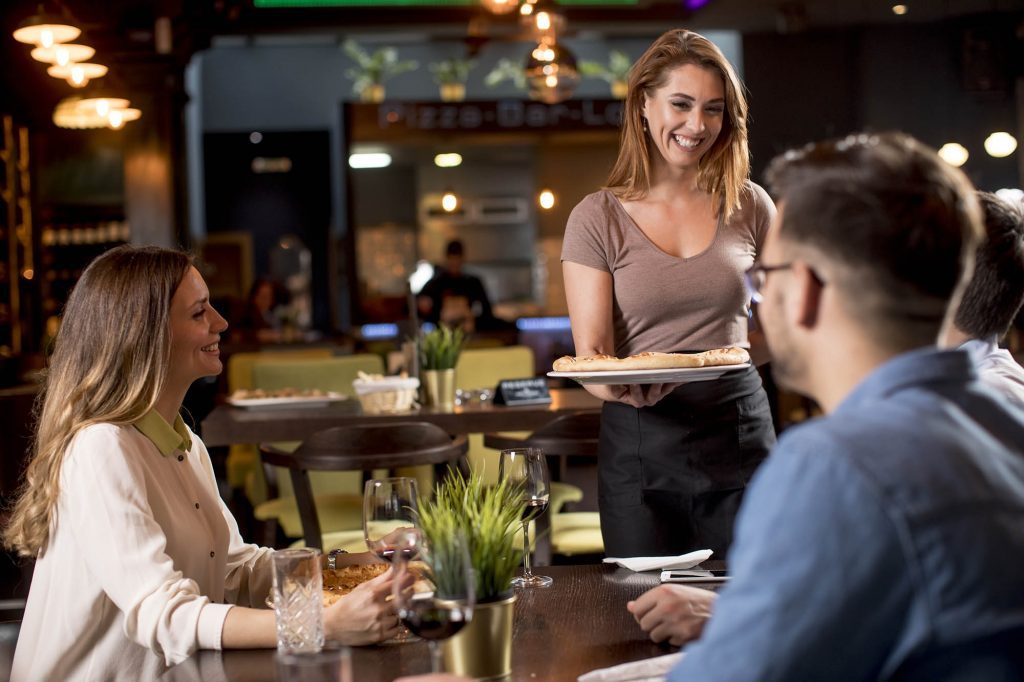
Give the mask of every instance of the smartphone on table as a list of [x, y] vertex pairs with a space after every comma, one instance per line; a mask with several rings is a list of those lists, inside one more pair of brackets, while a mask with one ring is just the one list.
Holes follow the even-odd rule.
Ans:
[[687, 570], [676, 569], [674, 570], [663, 570], [661, 574], [661, 582], [680, 583], [722, 583], [729, 580], [729, 576], [726, 570], [685, 569]]

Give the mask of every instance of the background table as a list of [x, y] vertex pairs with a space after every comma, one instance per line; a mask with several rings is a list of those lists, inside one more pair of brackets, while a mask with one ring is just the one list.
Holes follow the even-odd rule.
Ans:
[[[544, 567], [537, 572], [554, 577], [554, 586], [544, 589], [518, 590], [513, 633], [513, 669], [510, 682], [570, 682], [586, 671], [675, 652], [678, 648], [651, 643], [626, 610], [626, 603], [658, 583], [659, 572], [636, 573], [606, 565]], [[248, 651], [203, 651], [167, 672], [174, 679], [221, 680], [228, 682], [268, 682], [277, 680], [273, 650]], [[426, 643], [421, 641], [397, 645], [353, 648], [353, 679], [359, 682], [390, 682], [399, 676], [429, 672], [429, 656]], [[704, 562], [707, 567], [721, 567], [721, 562]]]
[[275, 441], [297, 441], [320, 429], [351, 424], [382, 424], [406, 421], [425, 421], [438, 425], [452, 435], [493, 431], [534, 430], [560, 415], [582, 410], [599, 408], [602, 403], [582, 389], [552, 389], [552, 403], [543, 405], [508, 407], [488, 403], [455, 407], [451, 412], [425, 407], [401, 414], [364, 414], [356, 398], [343, 400], [326, 407], [308, 408], [245, 409], [224, 405], [217, 406], [202, 422], [200, 432], [207, 447]]

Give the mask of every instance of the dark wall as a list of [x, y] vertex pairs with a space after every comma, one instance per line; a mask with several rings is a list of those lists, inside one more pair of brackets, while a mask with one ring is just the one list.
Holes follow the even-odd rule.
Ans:
[[793, 35], [759, 34], [744, 38], [744, 70], [751, 101], [750, 136], [754, 179], [760, 181], [767, 164], [776, 154], [807, 142], [863, 130], [902, 130], [935, 147], [954, 140], [968, 148], [970, 157], [963, 169], [979, 188], [988, 190], [1021, 186], [1016, 154], [998, 160], [985, 153], [982, 143], [989, 133], [1002, 129], [1019, 137], [1013, 89], [1019, 69], [1012, 56], [1018, 45], [1011, 20], [997, 15], [983, 19], [969, 19], [941, 24], [867, 28], [854, 31], [805, 33]]

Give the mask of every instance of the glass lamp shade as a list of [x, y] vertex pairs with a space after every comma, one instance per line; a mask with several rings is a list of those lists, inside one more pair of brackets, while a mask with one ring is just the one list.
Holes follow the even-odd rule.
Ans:
[[569, 50], [554, 42], [542, 41], [531, 52], [526, 62], [525, 73], [529, 87], [530, 97], [548, 103], [557, 103], [571, 97], [580, 81], [576, 58]]
[[65, 17], [41, 12], [22, 21], [13, 33], [13, 38], [19, 42], [37, 45], [43, 47], [51, 47], [56, 44], [69, 42], [77, 38], [81, 33], [80, 29], [70, 24]]
[[499, 15], [507, 14], [515, 11], [518, 5], [518, 0], [481, 0], [481, 5], [487, 10], [494, 14]]
[[85, 45], [71, 44], [57, 44], [50, 47], [35, 47], [30, 54], [33, 59], [41, 62], [58, 65], [66, 65], [73, 63], [85, 62], [94, 56], [95, 50], [91, 47]]
[[69, 84], [75, 87], [84, 87], [90, 80], [103, 77], [109, 71], [105, 65], [92, 63], [70, 63], [66, 65], [58, 65], [50, 66], [47, 70], [47, 74], [55, 78], [59, 78], [67, 80]]
[[84, 98], [73, 96], [60, 101], [54, 112], [53, 120], [56, 125], [63, 128], [82, 129], [109, 128], [120, 129], [125, 123], [141, 118], [141, 110], [129, 107], [130, 102], [122, 98]]

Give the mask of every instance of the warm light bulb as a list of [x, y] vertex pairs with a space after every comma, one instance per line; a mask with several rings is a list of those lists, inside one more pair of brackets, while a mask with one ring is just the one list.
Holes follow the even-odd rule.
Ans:
[[955, 167], [960, 167], [969, 159], [969, 153], [967, 149], [958, 143], [954, 142], [948, 142], [941, 147], [938, 151], [938, 155], [946, 162]]
[[76, 87], [83, 87], [87, 82], [84, 70], [79, 66], [72, 66], [70, 73], [69, 82]]
[[458, 205], [458, 198], [454, 193], [449, 191], [442, 196], [441, 203], [442, 209], [447, 212], [451, 212], [455, 211]]
[[528, 16], [532, 14], [534, 8], [532, 3], [526, 3], [520, 6], [520, 12], [522, 16]]
[[908, 11], [908, 7], [903, 4], [897, 4], [892, 6], [892, 12], [897, 15], [901, 16], [906, 14]]
[[517, 0], [481, 0], [481, 3], [486, 9], [495, 14], [505, 14], [514, 11], [517, 5]]
[[[122, 128], [124, 124], [124, 120], [121, 111], [116, 109], [108, 112], [109, 127], [116, 130]], [[100, 115], [106, 115], [105, 113]]]
[[40, 34], [39, 43], [42, 47], [48, 48], [54, 46], [54, 35], [52, 31], [45, 28]]
[[984, 142], [984, 147], [987, 153], [996, 158], [1001, 158], [1006, 157], [1013, 153], [1017, 147], [1017, 141], [1013, 136], [1006, 132], [994, 132], [988, 136]]
[[56, 63], [63, 66], [68, 64], [70, 61], [70, 51], [66, 48], [58, 46], [55, 51], [55, 55]]
[[102, 98], [97, 100], [95, 106], [97, 114], [101, 116], [106, 116], [111, 110], [109, 101]]
[[558, 76], [551, 74], [553, 75], [548, 75], [545, 79], [545, 85], [552, 88], [557, 87], [558, 83]]
[[538, 201], [541, 208], [545, 210], [550, 210], [555, 204], [555, 195], [551, 190], [545, 189], [539, 194]]
[[551, 17], [549, 13], [545, 11], [542, 11], [536, 14], [535, 23], [537, 30], [542, 31], [547, 31], [551, 29]]

